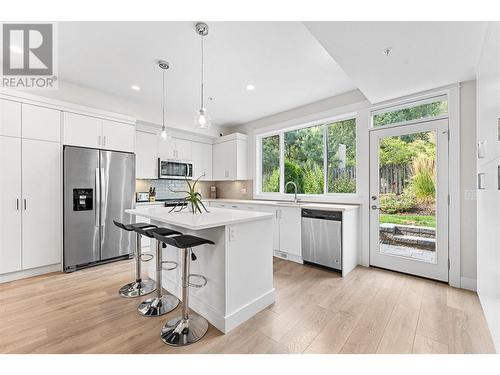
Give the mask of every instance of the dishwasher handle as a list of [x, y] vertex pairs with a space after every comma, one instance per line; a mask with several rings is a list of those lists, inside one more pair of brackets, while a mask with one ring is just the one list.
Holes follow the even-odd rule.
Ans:
[[318, 210], [306, 209], [302, 209], [302, 217], [305, 218], [320, 219], [325, 220], [338, 221], [342, 221], [342, 212], [340, 211]]

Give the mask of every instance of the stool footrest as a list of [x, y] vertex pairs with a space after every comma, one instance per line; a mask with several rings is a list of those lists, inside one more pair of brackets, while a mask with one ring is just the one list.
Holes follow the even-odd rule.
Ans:
[[154, 257], [154, 255], [152, 254], [142, 253], [140, 257], [140, 261], [144, 262], [148, 262], [152, 260]]
[[[206, 285], [208, 281], [206, 277], [200, 274], [199, 274], [192, 273], [188, 275], [188, 285], [191, 287], [197, 288], [201, 288], [205, 286]], [[203, 279], [202, 280], [202, 283], [194, 283], [190, 281], [192, 277], [199, 278]]]
[[178, 263], [174, 261], [161, 261], [162, 265], [165, 264], [173, 264], [173, 266], [168, 268], [162, 267], [163, 270], [170, 271], [176, 269], [178, 267]]

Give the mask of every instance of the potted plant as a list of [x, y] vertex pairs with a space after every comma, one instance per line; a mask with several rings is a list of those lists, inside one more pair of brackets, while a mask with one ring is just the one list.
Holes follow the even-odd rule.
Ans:
[[[208, 213], [209, 212], [204, 205], [201, 199], [202, 197], [200, 193], [196, 191], [196, 185], [198, 182], [204, 175], [202, 175], [192, 183], [185, 177], [188, 187], [188, 191], [177, 191], [171, 190], [172, 192], [179, 193], [186, 193], [187, 195], [169, 211], [169, 213], [174, 211], [176, 212], [180, 212], [184, 209], [189, 206], [193, 214], [199, 213], [203, 213], [202, 208]], [[176, 211], [174, 210], [179, 209]]]

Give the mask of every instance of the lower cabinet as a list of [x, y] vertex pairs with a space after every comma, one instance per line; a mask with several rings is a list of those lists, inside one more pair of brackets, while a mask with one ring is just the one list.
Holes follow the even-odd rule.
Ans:
[[0, 274], [3, 274], [61, 263], [61, 163], [62, 152], [60, 143], [27, 139], [4, 137], [0, 137], [0, 206]]
[[233, 209], [252, 210], [273, 213], [274, 215], [273, 223], [274, 227], [273, 235], [273, 248], [276, 254], [284, 258], [297, 262], [302, 263], [301, 232], [301, 208], [297, 207], [291, 207], [271, 205], [264, 205], [240, 204], [227, 202], [225, 203], [212, 201], [210, 204], [211, 207], [217, 207]]

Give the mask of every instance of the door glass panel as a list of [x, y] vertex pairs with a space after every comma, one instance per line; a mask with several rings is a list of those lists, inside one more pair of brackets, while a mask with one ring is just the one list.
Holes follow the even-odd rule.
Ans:
[[379, 231], [380, 253], [430, 263], [437, 263], [436, 250], [436, 131], [427, 131], [405, 135], [382, 138], [379, 143]]

